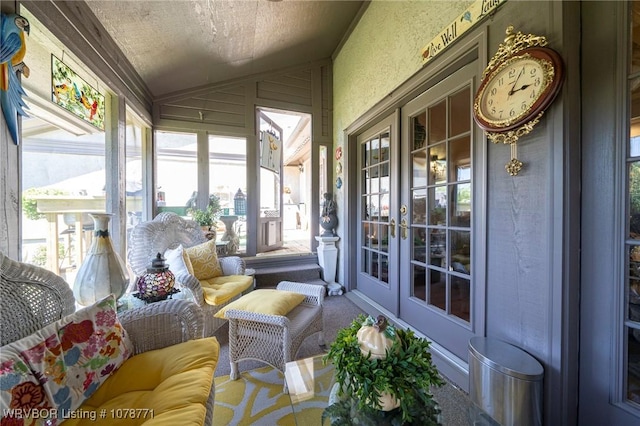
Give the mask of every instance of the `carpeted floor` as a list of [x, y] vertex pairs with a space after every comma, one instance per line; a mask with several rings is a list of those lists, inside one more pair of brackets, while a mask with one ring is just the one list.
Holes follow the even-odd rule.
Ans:
[[[257, 408], [264, 404], [254, 402], [259, 398], [271, 398], [273, 404], [279, 398], [288, 402], [288, 396], [282, 393], [282, 375], [278, 372], [269, 368], [263, 369], [266, 364], [255, 361], [244, 361], [239, 363], [239, 368], [243, 382], [242, 387], [250, 382], [253, 390], [251, 405], [256, 404]], [[461, 426], [470, 424], [469, 417], [470, 402], [467, 394], [461, 390], [448, 383], [440, 388], [434, 388], [433, 392], [441, 407], [445, 426]], [[342, 296], [325, 297], [324, 312], [324, 333], [327, 346], [334, 340], [339, 329], [349, 326], [355, 317], [363, 311], [346, 297]], [[229, 415], [227, 398], [221, 395], [225, 387], [232, 386], [227, 377], [230, 373], [230, 368], [228, 354], [228, 325], [224, 325], [216, 334], [220, 345], [220, 357], [215, 374], [216, 380], [216, 407], [214, 411], [226, 412], [225, 417]], [[258, 375], [269, 371], [270, 381], [279, 380], [279, 393], [270, 395], [275, 392], [256, 388], [256, 381], [245, 382], [245, 377], [254, 376], [254, 371], [246, 375], [241, 373], [258, 369]], [[324, 353], [324, 349], [318, 345], [317, 336], [310, 336], [301, 346], [297, 358], [304, 358]], [[281, 422], [272, 424], [292, 424], [287, 416], [281, 415]], [[248, 421], [244, 424], [262, 426], [260, 422]], [[286, 405], [283, 410], [291, 410]], [[241, 400], [243, 405], [248, 402], [245, 400]], [[221, 424], [214, 421], [214, 426]], [[223, 383], [227, 383], [223, 386], [218, 386]], [[218, 404], [227, 404], [226, 407]], [[239, 423], [229, 423], [235, 425]]]

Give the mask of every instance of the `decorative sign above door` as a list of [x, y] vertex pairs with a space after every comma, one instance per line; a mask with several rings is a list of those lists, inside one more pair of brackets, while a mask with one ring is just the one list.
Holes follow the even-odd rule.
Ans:
[[430, 42], [423, 48], [421, 53], [423, 60], [423, 65], [432, 59], [446, 49], [465, 33], [497, 9], [497, 8], [508, 0], [477, 0], [463, 13], [443, 30]]

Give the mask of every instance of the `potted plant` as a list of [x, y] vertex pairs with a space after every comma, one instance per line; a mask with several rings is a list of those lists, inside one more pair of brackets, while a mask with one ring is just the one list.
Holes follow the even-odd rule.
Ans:
[[376, 319], [360, 314], [348, 328], [341, 329], [324, 358], [324, 362], [333, 362], [336, 373], [336, 383], [330, 399], [330, 405], [323, 411], [323, 422], [327, 417], [333, 425], [394, 425], [398, 424], [433, 425], [440, 424], [440, 409], [430, 390], [431, 386], [442, 386], [444, 382], [432, 361], [429, 349], [430, 343], [425, 339], [417, 337], [413, 331], [399, 329], [387, 324], [385, 316], [380, 316]]
[[189, 207], [188, 212], [192, 219], [202, 227], [204, 231], [215, 230], [215, 226], [220, 215], [221, 209], [219, 198], [212, 193], [209, 197], [209, 202], [205, 210]]
[[215, 221], [215, 218], [211, 211], [212, 210], [208, 206], [206, 210], [197, 209], [192, 209], [188, 212], [193, 220], [204, 229], [208, 230], [211, 226], [212, 227]]

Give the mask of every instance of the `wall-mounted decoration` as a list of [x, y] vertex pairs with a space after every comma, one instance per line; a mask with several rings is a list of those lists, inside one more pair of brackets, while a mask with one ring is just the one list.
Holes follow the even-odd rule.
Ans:
[[337, 174], [341, 174], [343, 170], [343, 167], [341, 162], [338, 162], [336, 166], [336, 172]]
[[261, 134], [261, 167], [268, 169], [276, 173], [280, 172], [281, 153], [282, 143], [277, 136], [267, 131], [262, 131]]
[[52, 66], [52, 101], [75, 115], [88, 122], [100, 130], [104, 131], [105, 107], [105, 101], [104, 96], [80, 77], [69, 67], [54, 55], [51, 56]]
[[337, 177], [336, 182], [336, 188], [339, 189], [341, 188], [343, 183], [341, 177]]
[[337, 147], [335, 153], [335, 158], [336, 160], [340, 160], [342, 157], [342, 147]]
[[479, 127], [485, 130], [488, 138], [495, 143], [511, 144], [511, 161], [504, 166], [511, 176], [516, 176], [524, 164], [517, 157], [517, 142], [519, 138], [530, 133], [559, 93], [563, 80], [563, 64], [560, 55], [555, 51], [547, 47], [547, 40], [544, 36], [525, 35], [520, 32], [514, 34], [512, 25], [506, 29], [506, 37], [484, 71], [473, 105], [474, 118]]
[[8, 129], [15, 144], [19, 144], [18, 131], [18, 115], [27, 116], [24, 110], [27, 106], [22, 97], [26, 95], [17, 73], [22, 72], [25, 78], [29, 76], [29, 68], [24, 64], [23, 59], [26, 52], [25, 33], [29, 34], [30, 26], [28, 20], [20, 15], [3, 13], [0, 17], [0, 102]]
[[422, 49], [421, 54], [424, 64], [431, 60], [450, 46], [464, 34], [485, 18], [494, 13], [497, 8], [508, 0], [477, 0], [452, 22], [448, 25]]

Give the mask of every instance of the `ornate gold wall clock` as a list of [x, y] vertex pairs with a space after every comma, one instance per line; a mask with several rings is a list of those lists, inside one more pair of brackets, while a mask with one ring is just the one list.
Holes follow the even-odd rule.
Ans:
[[524, 164], [517, 157], [517, 140], [532, 131], [559, 92], [563, 82], [563, 66], [561, 56], [555, 51], [547, 46], [546, 38], [542, 36], [524, 35], [520, 32], [513, 34], [513, 26], [509, 26], [506, 31], [507, 36], [490, 61], [484, 72], [474, 101], [473, 112], [476, 123], [486, 132], [489, 139], [495, 143], [511, 144], [511, 161], [504, 166], [512, 176], [516, 176]]

